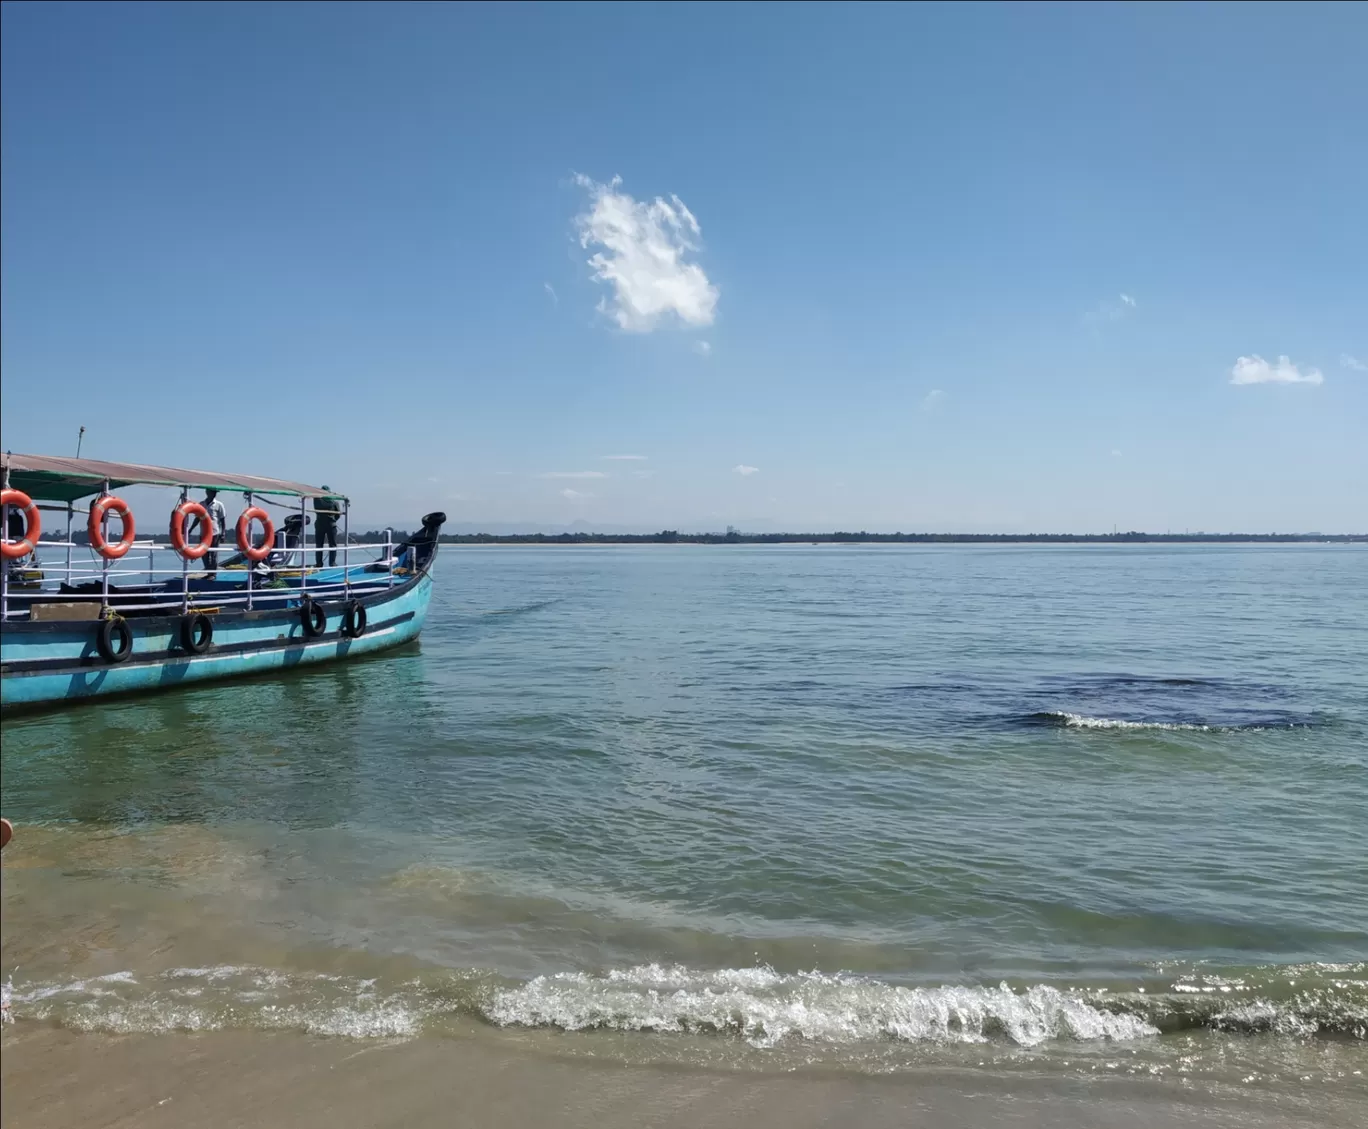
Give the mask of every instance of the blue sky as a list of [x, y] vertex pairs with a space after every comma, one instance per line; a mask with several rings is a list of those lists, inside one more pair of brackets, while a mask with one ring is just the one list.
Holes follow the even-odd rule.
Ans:
[[542, 525], [989, 530], [1368, 530], [1368, 9], [1363, 6], [347, 6], [5, 4], [3, 19], [2, 444], [17, 451], [67, 453], [86, 424], [85, 454], [325, 481], [354, 497], [359, 520], [406, 522], [434, 507], [460, 522]]

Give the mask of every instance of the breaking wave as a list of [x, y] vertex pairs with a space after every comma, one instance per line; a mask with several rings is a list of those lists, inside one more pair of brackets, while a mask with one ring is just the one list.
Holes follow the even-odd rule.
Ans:
[[707, 971], [674, 965], [647, 964], [595, 974], [570, 971], [515, 984], [478, 971], [382, 986], [373, 980], [232, 966], [173, 970], [142, 978], [126, 972], [82, 980], [5, 985], [6, 1020], [54, 1022], [75, 1029], [119, 1033], [237, 1029], [292, 1030], [333, 1037], [402, 1039], [440, 1033], [452, 1017], [476, 1018], [497, 1026], [732, 1036], [760, 1049], [793, 1043], [837, 1046], [884, 1042], [951, 1045], [993, 1043], [1031, 1048], [1049, 1043], [1121, 1043], [1195, 1029], [1244, 1035], [1333, 1036], [1368, 1041], [1368, 965], [1322, 966], [1243, 979], [1185, 978], [1153, 990], [1125, 991], [1033, 985], [902, 986], [845, 973], [780, 973], [767, 966]]
[[1082, 729], [1115, 730], [1218, 732], [1227, 731], [1262, 731], [1272, 729], [1309, 728], [1313, 723], [1306, 720], [1279, 719], [1268, 718], [1245, 724], [1223, 725], [1176, 721], [1143, 721], [1091, 716], [1059, 710], [1049, 710], [1029, 714], [1023, 719], [1027, 724]]
[[850, 976], [815, 973], [781, 975], [766, 967], [708, 972], [652, 964], [599, 975], [572, 973], [537, 978], [518, 988], [496, 993], [485, 1016], [497, 1025], [548, 1026], [566, 1030], [605, 1028], [618, 1030], [739, 1035], [755, 1047], [768, 1047], [790, 1038], [825, 1044], [891, 1040], [908, 1042], [971, 1043], [1000, 1039], [1031, 1047], [1052, 1039], [1127, 1040], [1158, 1034], [1158, 1030], [1139, 1016], [1111, 1013], [1094, 1007], [1080, 996], [1042, 985], [1016, 991], [1004, 984], [997, 987], [900, 987]]

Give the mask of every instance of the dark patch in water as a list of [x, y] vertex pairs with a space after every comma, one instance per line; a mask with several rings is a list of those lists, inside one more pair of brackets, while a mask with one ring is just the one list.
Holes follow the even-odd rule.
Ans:
[[561, 602], [563, 598], [557, 597], [508, 608], [495, 609], [479, 613], [484, 616], [510, 616], [524, 614], [544, 609]]
[[1326, 720], [1295, 708], [1291, 693], [1279, 686], [1191, 676], [1154, 676], [1124, 673], [1047, 675], [1016, 685], [989, 678], [976, 679], [961, 672], [878, 687], [806, 678], [750, 681], [745, 675], [759, 668], [753, 663], [737, 663], [728, 670], [743, 677], [718, 687], [728, 693], [750, 698], [769, 707], [816, 709], [841, 712], [869, 725], [898, 726], [902, 732], [918, 731], [939, 734], [1002, 730], [1004, 726], [1120, 730], [1252, 731], [1317, 727]]
[[1033, 726], [1121, 730], [1139, 728], [1227, 731], [1302, 728], [1320, 724], [1318, 718], [1289, 707], [1291, 695], [1283, 687], [1258, 683], [1243, 683], [1228, 679], [1179, 676], [1152, 676], [1121, 673], [1115, 674], [1046, 677], [1028, 697], [1030, 707], [1011, 717], [1018, 723]]
[[1287, 714], [1258, 717], [1239, 723], [1211, 723], [1195, 718], [1171, 718], [1102, 717], [1062, 711], [1051, 710], [1030, 713], [1016, 719], [1019, 724], [1030, 727], [1131, 730], [1252, 731], [1275, 729], [1312, 728], [1320, 723], [1311, 718]]

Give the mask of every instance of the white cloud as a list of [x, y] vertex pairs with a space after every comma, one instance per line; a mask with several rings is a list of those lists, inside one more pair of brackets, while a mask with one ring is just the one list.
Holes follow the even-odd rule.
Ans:
[[565, 488], [560, 491], [561, 496], [570, 501], [578, 501], [592, 497], [593, 495], [589, 493], [580, 491], [570, 488]]
[[759, 468], [743, 464], [739, 464], [733, 468], [734, 472], [743, 476], [748, 476], [753, 475], [759, 472]]
[[1304, 373], [1284, 355], [1279, 357], [1276, 363], [1270, 363], [1258, 355], [1239, 357], [1231, 370], [1230, 384], [1247, 385], [1274, 383], [1287, 384], [1301, 383], [1319, 385], [1323, 383], [1323, 374], [1316, 368], [1308, 367]]
[[560, 471], [556, 472], [546, 472], [536, 476], [543, 479], [600, 479], [609, 477], [605, 472], [597, 471], [581, 471], [569, 472]]
[[1109, 300], [1102, 302], [1094, 309], [1086, 313], [1083, 318], [1084, 323], [1095, 327], [1121, 320], [1138, 308], [1138, 303], [1134, 297], [1122, 292], [1115, 301]]
[[598, 310], [612, 317], [625, 332], [650, 332], [672, 314], [688, 326], [712, 325], [719, 293], [698, 264], [686, 261], [686, 255], [699, 249], [693, 240], [702, 233], [696, 218], [676, 195], [645, 204], [618, 190], [622, 180], [617, 176], [606, 186], [580, 174], [575, 182], [590, 193], [591, 211], [576, 218], [583, 248], [599, 247], [588, 261], [596, 279], [612, 287], [612, 296], [599, 301]]
[[631, 472], [631, 477], [639, 479], [653, 478], [656, 472], [652, 470], [636, 470]]
[[1368, 372], [1368, 364], [1349, 354], [1345, 353], [1340, 356], [1339, 361], [1341, 366], [1355, 371]]
[[1122, 451], [1119, 449], [1112, 449], [1110, 453], [1112, 457], [1118, 458], [1122, 456]]
[[555, 305], [558, 305], [558, 296], [555, 290], [549, 282], [544, 282], [544, 289], [550, 297]]
[[944, 390], [936, 389], [932, 389], [923, 399], [921, 404], [923, 412], [932, 410], [942, 403], [947, 399], [948, 395]]
[[707, 340], [702, 340], [694, 343], [693, 350], [698, 354], [705, 357], [710, 355], [712, 348], [711, 344]]
[[645, 461], [649, 458], [647, 456], [632, 454], [624, 454], [622, 455], [615, 455], [601, 456], [602, 460], [613, 461]]

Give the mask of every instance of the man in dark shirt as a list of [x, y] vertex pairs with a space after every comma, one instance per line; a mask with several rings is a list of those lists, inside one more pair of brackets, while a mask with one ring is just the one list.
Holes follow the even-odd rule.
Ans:
[[[323, 567], [323, 548], [325, 543], [332, 547], [329, 556], [329, 567], [335, 567], [337, 562], [337, 542], [336, 535], [337, 523], [341, 513], [341, 504], [339, 499], [326, 495], [314, 498], [314, 504], [316, 517], [315, 524], [316, 568]], [[330, 489], [325, 483], [322, 490], [326, 492]]]
[[212, 529], [211, 548], [202, 556], [204, 571], [216, 574], [218, 566], [218, 548], [226, 531], [227, 516], [224, 504], [217, 499], [217, 490], [210, 488], [206, 490], [202, 504], [208, 513]]

